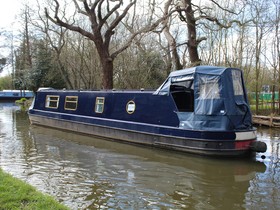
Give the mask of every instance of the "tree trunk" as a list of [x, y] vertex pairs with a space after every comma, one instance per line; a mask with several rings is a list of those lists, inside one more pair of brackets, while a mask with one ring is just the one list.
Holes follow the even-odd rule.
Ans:
[[172, 35], [171, 34], [169, 30], [169, 26], [168, 28], [167, 25], [163, 31], [166, 38], [169, 44], [171, 53], [171, 57], [173, 70], [183, 69], [182, 68], [182, 66], [180, 62], [180, 58], [177, 51], [176, 41]]
[[74, 89], [74, 87], [72, 83], [69, 78], [68, 74], [65, 69], [64, 66], [60, 60], [60, 58], [61, 57], [57, 56], [57, 60], [59, 68], [60, 73], [65, 83], [66, 83], [67, 89]]
[[186, 6], [187, 4], [186, 12], [186, 16], [188, 32], [188, 49], [191, 63], [193, 66], [200, 65], [201, 61], [199, 58], [198, 51], [197, 47], [198, 47], [197, 41], [196, 26], [196, 21], [194, 16], [194, 12], [192, 8], [191, 0], [186, 0]]
[[256, 80], [255, 92], [256, 100], [255, 98], [256, 104], [256, 114], [259, 114], [259, 99], [258, 84], [258, 79], [256, 79], [257, 81]]
[[[169, 21], [170, 17], [168, 17], [168, 12], [171, 1], [167, 1], [164, 7], [164, 15], [166, 15], [167, 17], [162, 23], [164, 27], [163, 32], [167, 41], [168, 42], [171, 54], [171, 59], [173, 70], [175, 70], [182, 69], [183, 67], [180, 61], [180, 57], [177, 51], [177, 44], [176, 40], [172, 35], [170, 32], [170, 25]], [[168, 53], [169, 55], [169, 52]]]
[[103, 71], [102, 80], [102, 88], [105, 89], [112, 89], [113, 87], [113, 60], [111, 59], [102, 59], [101, 57], [102, 73]]
[[100, 32], [95, 32], [96, 35], [94, 40], [93, 38], [92, 40], [95, 44], [100, 60], [102, 68], [102, 88], [105, 89], [112, 89], [113, 87], [113, 60], [114, 60], [111, 55], [110, 57], [109, 47], [108, 43], [104, 43]]
[[272, 112], [274, 115], [275, 111], [275, 86], [273, 83], [272, 88]]
[[25, 15], [25, 31], [26, 47], [26, 55], [27, 53], [26, 58], [27, 65], [31, 70], [32, 66], [32, 59], [31, 52], [30, 39], [29, 34], [28, 19], [28, 13], [27, 8], [26, 6]]

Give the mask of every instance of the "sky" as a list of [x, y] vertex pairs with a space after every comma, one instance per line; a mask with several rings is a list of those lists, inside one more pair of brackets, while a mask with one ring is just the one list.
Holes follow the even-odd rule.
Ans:
[[0, 6], [0, 28], [6, 27], [9, 28], [11, 24], [15, 21], [15, 17], [17, 14], [19, 10], [21, 5], [22, 5], [22, 0], [9, 0], [5, 1], [1, 1]]
[[[0, 6], [0, 30], [1, 34], [3, 31], [11, 32], [16, 29], [17, 25], [17, 21], [16, 20], [17, 17], [20, 13], [20, 9], [22, 8], [23, 2], [26, 2], [26, 0], [8, 0], [4, 1], [1, 1]], [[8, 53], [7, 50], [0, 47], [0, 58], [3, 57], [7, 56]], [[0, 76], [4, 76], [10, 73], [8, 69], [4, 69], [4, 70], [0, 75]], [[5, 43], [4, 39], [0, 35], [0, 46], [4, 45]]]

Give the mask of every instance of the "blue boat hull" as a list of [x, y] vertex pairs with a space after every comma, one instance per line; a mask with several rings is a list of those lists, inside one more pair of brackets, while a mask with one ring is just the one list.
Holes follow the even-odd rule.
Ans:
[[[238, 141], [231, 139], [236, 136], [235, 132], [227, 132], [221, 131], [217, 132], [205, 131], [184, 131], [185, 137], [180, 136], [181, 131], [182, 130], [170, 127], [161, 127], [144, 124], [140, 124], [136, 125], [128, 122], [120, 122], [122, 121], [112, 122], [111, 120], [97, 119], [90, 119], [84, 120], [80, 119], [89, 117], [73, 116], [69, 118], [62, 115], [54, 115], [44, 112], [34, 110], [29, 113], [30, 121], [35, 125], [40, 125], [73, 132], [78, 132], [78, 133], [103, 137], [107, 140], [111, 140], [149, 146], [171, 150], [197, 154], [212, 156], [225, 156], [232, 157], [248, 156], [255, 153], [249, 147], [257, 139], [248, 139]], [[98, 122], [98, 124], [94, 124], [90, 121]]]

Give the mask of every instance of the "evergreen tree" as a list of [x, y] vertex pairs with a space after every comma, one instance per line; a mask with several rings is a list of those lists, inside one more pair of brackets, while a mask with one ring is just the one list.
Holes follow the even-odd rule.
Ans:
[[52, 51], [49, 48], [44, 40], [39, 40], [37, 44], [36, 43], [36, 48], [34, 66], [30, 71], [28, 74], [28, 88], [33, 90], [34, 91], [41, 87], [46, 87], [61, 88], [65, 87], [65, 84], [58, 71], [56, 70], [55, 65], [52, 61], [53, 61]]

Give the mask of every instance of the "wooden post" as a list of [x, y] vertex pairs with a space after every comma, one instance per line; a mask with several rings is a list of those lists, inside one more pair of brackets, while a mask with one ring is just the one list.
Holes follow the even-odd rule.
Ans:
[[272, 127], [273, 125], [273, 114], [270, 115], [270, 120], [269, 127]]

